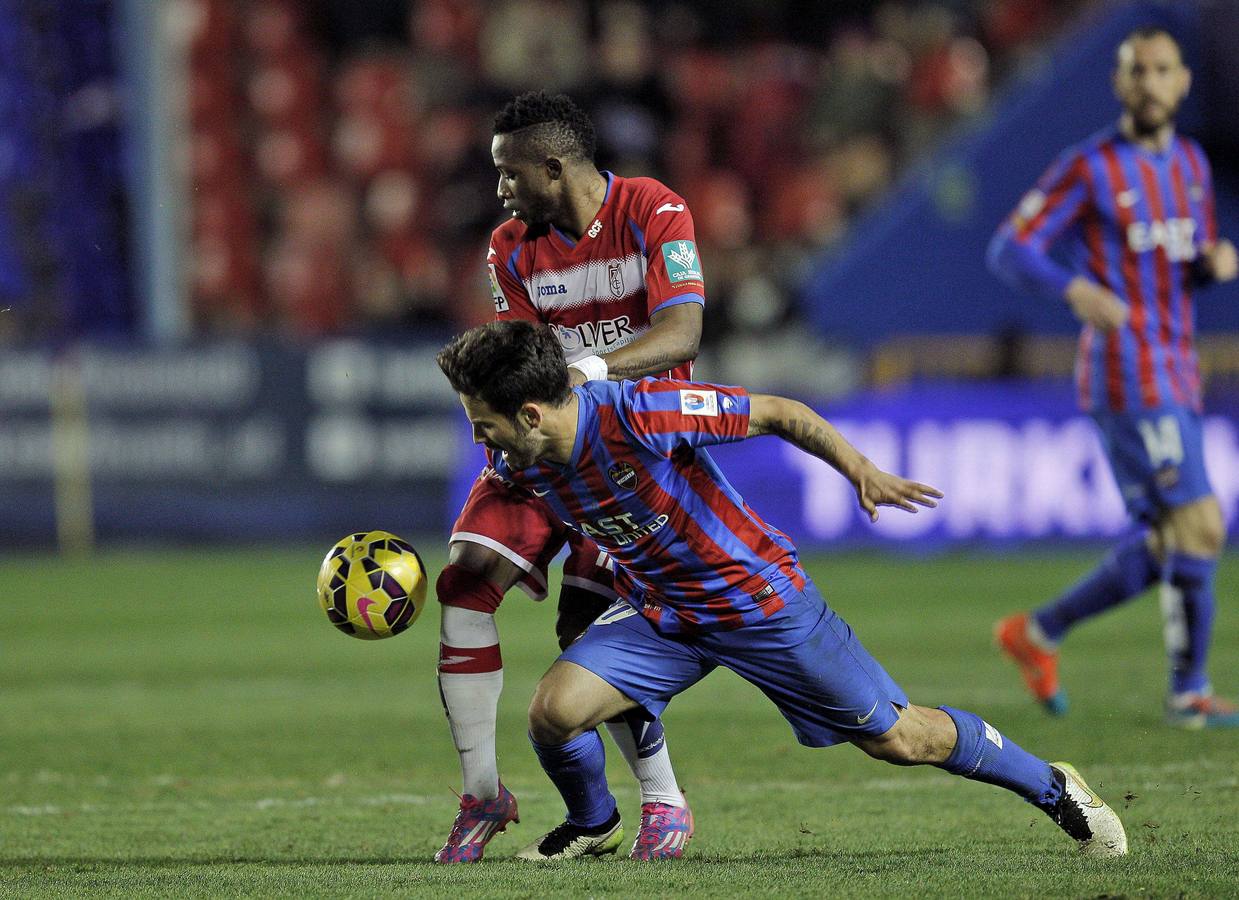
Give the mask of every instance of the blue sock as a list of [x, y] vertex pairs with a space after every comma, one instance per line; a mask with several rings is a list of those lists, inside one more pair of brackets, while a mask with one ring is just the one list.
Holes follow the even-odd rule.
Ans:
[[957, 732], [956, 745], [948, 759], [939, 766], [951, 773], [1011, 790], [1043, 810], [1051, 809], [1061, 796], [1061, 788], [1056, 782], [1049, 764], [1024, 750], [973, 713], [943, 706], [941, 710], [949, 715], [954, 722]]
[[1205, 692], [1209, 685], [1206, 666], [1214, 616], [1214, 580], [1217, 567], [1217, 560], [1173, 552], [1167, 562], [1168, 580], [1163, 587], [1161, 598], [1165, 629], [1165, 640], [1171, 666], [1170, 688], [1173, 693]]
[[605, 823], [616, 811], [616, 802], [608, 788], [605, 773], [605, 753], [602, 741], [596, 730], [592, 729], [561, 745], [543, 745], [529, 738], [542, 766], [563, 797], [567, 808], [567, 821], [582, 828], [591, 828]]
[[1099, 566], [1057, 599], [1037, 609], [1032, 615], [1048, 639], [1058, 642], [1076, 622], [1098, 614], [1137, 595], [1159, 578], [1160, 566], [1147, 547], [1144, 528], [1126, 537], [1105, 559]]

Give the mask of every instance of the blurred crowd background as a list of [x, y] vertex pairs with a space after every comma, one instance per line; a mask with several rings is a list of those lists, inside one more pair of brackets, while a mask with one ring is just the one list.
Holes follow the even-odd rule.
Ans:
[[[482, 265], [487, 234], [501, 219], [489, 149], [491, 118], [507, 98], [534, 85], [570, 92], [592, 115], [600, 133], [599, 165], [625, 175], [647, 174], [662, 179], [691, 203], [708, 280], [707, 352], [730, 335], [795, 326], [797, 298], [813, 257], [845, 235], [849, 224], [955, 124], [984, 112], [995, 85], [1037, 56], [1037, 50], [1081, 5], [1080, 0], [936, 0], [932, 2], [582, 2], [578, 0], [257, 0], [174, 0], [166, 20], [172, 44], [188, 57], [182, 103], [169, 110], [174, 166], [188, 188], [183, 216], [167, 220], [183, 229], [187, 334], [277, 334], [297, 337], [456, 330], [489, 315]], [[16, 2], [1, 26], [10, 76], [4, 111], [44, 120], [31, 130], [44, 138], [7, 172], [11, 190], [0, 248], [21, 258], [22, 285], [5, 285], [13, 298], [0, 335], [30, 339], [140, 330], [142, 314], [125, 271], [127, 248], [119, 128], [122, 108], [106, 52], [119, 16], [114, 4], [84, 0], [79, 17], [56, 16], [54, 1]], [[72, 246], [75, 231], [115, 242], [110, 246]], [[90, 283], [87, 303], [73, 281]]]
[[[598, 0], [0, 0], [0, 546], [47, 545], [86, 550], [98, 541], [324, 540], [371, 526], [442, 538], [480, 464], [463, 417], [432, 358], [448, 335], [493, 315], [484, 267], [488, 233], [503, 219], [489, 147], [494, 113], [515, 94], [538, 87], [569, 92], [591, 113], [600, 133], [598, 165], [624, 175], [654, 175], [686, 198], [693, 210], [708, 292], [699, 377], [797, 396], [830, 413], [872, 458], [941, 486], [953, 499], [942, 515], [870, 528], [829, 470], [758, 446], [727, 469], [802, 546], [928, 547], [1111, 536], [1125, 524], [1120, 496], [1101, 466], [1093, 425], [1075, 413], [1069, 377], [1078, 326], [1065, 306], [1014, 294], [985, 269], [985, 247], [996, 226], [1059, 151], [1117, 118], [1109, 83], [1116, 45], [1131, 28], [1156, 21], [1180, 35], [1195, 75], [1181, 125], [1202, 140], [1214, 163], [1222, 233], [1239, 237], [1239, 0]], [[1211, 478], [1229, 521], [1239, 517], [1239, 283], [1202, 292], [1199, 308]]]

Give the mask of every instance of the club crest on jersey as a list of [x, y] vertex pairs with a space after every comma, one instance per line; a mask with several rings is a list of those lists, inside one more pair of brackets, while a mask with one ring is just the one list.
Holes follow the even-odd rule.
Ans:
[[608, 474], [611, 480], [620, 488], [626, 490], [631, 490], [635, 489], [638, 479], [636, 471], [631, 465], [625, 462], [620, 462], [610, 467]]
[[624, 295], [624, 283], [622, 265], [619, 261], [612, 261], [608, 267], [608, 282], [610, 291], [613, 297], [617, 299], [622, 299]]
[[679, 390], [680, 398], [680, 409], [682, 414], [693, 416], [703, 416], [716, 417], [718, 413], [718, 401], [716, 392], [712, 390], [688, 390], [683, 389]]
[[509, 304], [504, 294], [499, 281], [495, 264], [489, 262], [488, 267], [492, 299], [496, 312], [506, 312], [509, 308]]
[[694, 241], [686, 240], [665, 243], [661, 248], [669, 279], [672, 285], [687, 281], [704, 281]]

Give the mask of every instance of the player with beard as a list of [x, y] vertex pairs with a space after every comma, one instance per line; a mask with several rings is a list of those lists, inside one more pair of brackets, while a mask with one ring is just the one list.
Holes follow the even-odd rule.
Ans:
[[[533, 92], [514, 97], [495, 117], [492, 156], [499, 174], [498, 196], [511, 218], [494, 231], [486, 259], [496, 318], [553, 324], [576, 382], [661, 376], [690, 378], [701, 332], [704, 286], [691, 215], [684, 200], [653, 178], [622, 178], [594, 166], [595, 134], [591, 121], [567, 96]], [[570, 529], [542, 500], [504, 480], [488, 465], [475, 482], [450, 536], [449, 563], [435, 584], [443, 609], [438, 683], [464, 776], [461, 807], [446, 843], [434, 858], [443, 864], [481, 860], [487, 842], [517, 818], [516, 798], [500, 783], [495, 748], [496, 708], [504, 680], [495, 612], [508, 588], [519, 587], [537, 600], [547, 595], [547, 566], [567, 542], [556, 632], [562, 649], [615, 600], [611, 562], [594, 542]], [[642, 787], [641, 824], [629, 855], [636, 859], [679, 857], [693, 832], [694, 822], [672, 769], [660, 720], [638, 709], [606, 724]]]
[[[1081, 407], [1093, 415], [1134, 527], [1101, 565], [1063, 595], [1033, 611], [1003, 618], [994, 629], [1001, 649], [1017, 663], [1033, 696], [1055, 715], [1067, 711], [1057, 672], [1059, 644], [1073, 626], [1159, 585], [1171, 674], [1165, 714], [1169, 725], [1192, 728], [1239, 725], [1237, 708], [1213, 695], [1206, 664], [1214, 616], [1214, 578], [1226, 535], [1223, 517], [1206, 475], [1202, 445], [1200, 376], [1194, 342], [1193, 288], [1234, 278], [1238, 269], [1234, 245], [1218, 237], [1210, 166], [1198, 143], [1175, 130], [1175, 115], [1191, 84], [1175, 38], [1161, 28], [1143, 28], [1130, 33], [1118, 48], [1113, 88], [1124, 109], [1118, 124], [1065, 153], [1000, 228], [988, 251], [992, 270], [1015, 286], [1066, 302], [1082, 323], [1076, 374]], [[1064, 245], [1069, 264], [1063, 266], [1049, 255], [1056, 241]]]

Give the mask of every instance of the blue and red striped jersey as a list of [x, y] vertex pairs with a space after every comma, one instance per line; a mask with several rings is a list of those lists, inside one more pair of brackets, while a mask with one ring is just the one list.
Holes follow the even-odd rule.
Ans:
[[[1125, 327], [1105, 334], [1086, 324], [1081, 332], [1075, 376], [1081, 405], [1086, 410], [1120, 411], [1174, 405], [1200, 409], [1200, 374], [1193, 340], [1195, 328], [1192, 288], [1201, 281], [1197, 261], [1201, 245], [1218, 239], [1210, 165], [1198, 143], [1178, 134], [1164, 152], [1149, 151], [1111, 127], [1063, 153], [999, 229], [989, 248], [989, 265], [1000, 276], [1017, 287], [1060, 299], [1071, 278], [1082, 274], [1109, 288], [1129, 305], [1130, 315]], [[1050, 255], [1057, 243], [1065, 253], [1064, 265]]]
[[784, 606], [784, 598], [802, 589], [806, 579], [790, 539], [755, 513], [729, 483], [705, 449], [709, 445], [742, 440], [749, 428], [749, 395], [741, 388], [673, 380], [647, 378], [637, 382], [593, 381], [574, 389], [579, 401], [577, 434], [570, 462], [566, 466], [544, 461], [522, 471], [512, 471], [501, 453], [490, 453], [496, 473], [541, 496], [564, 521], [593, 538], [616, 562], [616, 590], [666, 633], [729, 630], [764, 619]]

